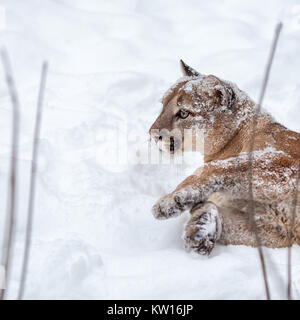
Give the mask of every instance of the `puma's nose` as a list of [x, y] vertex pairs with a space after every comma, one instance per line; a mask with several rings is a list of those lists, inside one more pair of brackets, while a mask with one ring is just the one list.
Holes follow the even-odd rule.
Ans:
[[157, 141], [162, 139], [162, 136], [157, 133], [154, 132], [150, 132], [151, 137], [155, 140], [156, 143]]

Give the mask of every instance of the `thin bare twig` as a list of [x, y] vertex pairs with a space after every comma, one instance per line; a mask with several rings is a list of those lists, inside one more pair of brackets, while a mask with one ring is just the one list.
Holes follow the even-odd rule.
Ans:
[[296, 180], [295, 188], [295, 192], [293, 202], [293, 207], [291, 221], [291, 225], [290, 230], [288, 234], [289, 239], [288, 250], [288, 277], [287, 292], [287, 296], [288, 300], [292, 300], [292, 271], [291, 273], [292, 265], [292, 240], [294, 224], [295, 224], [296, 212], [298, 204], [299, 183], [300, 179], [300, 147], [299, 145], [298, 162], [299, 160], [298, 167], [298, 174]]
[[34, 211], [35, 195], [36, 185], [36, 177], [37, 165], [39, 149], [39, 139], [41, 126], [43, 102], [46, 82], [47, 73], [48, 69], [48, 63], [44, 61], [42, 68], [40, 84], [36, 115], [34, 136], [33, 140], [32, 159], [31, 167], [30, 188], [29, 193], [28, 212], [26, 232], [26, 239], [24, 252], [20, 286], [18, 296], [19, 301], [23, 298], [26, 286], [27, 275], [28, 269], [28, 264], [30, 255], [32, 232], [33, 219]]
[[[11, 272], [13, 246], [14, 230], [16, 222], [17, 198], [17, 163], [18, 153], [19, 131], [20, 114], [19, 113], [20, 108], [18, 96], [14, 79], [13, 79], [11, 67], [7, 52], [3, 49], [1, 52], [1, 58], [5, 74], [5, 77], [11, 99], [12, 107], [12, 122], [11, 145], [10, 170], [9, 175], [8, 201], [7, 202], [7, 214], [5, 223], [4, 238], [4, 245], [2, 257], [2, 263], [5, 267], [7, 278], [7, 283], [9, 282], [10, 270]], [[0, 290], [0, 300], [4, 300], [7, 290]]]
[[249, 164], [248, 172], [249, 186], [249, 201], [248, 210], [252, 229], [253, 228], [258, 248], [259, 258], [260, 259], [266, 293], [266, 297], [269, 301], [271, 299], [267, 275], [265, 261], [260, 239], [254, 216], [253, 178], [253, 153], [257, 122], [258, 115], [260, 114], [263, 101], [268, 81], [273, 60], [281, 29], [282, 29], [282, 23], [277, 24], [268, 62], [266, 68], [263, 82], [260, 95], [258, 104], [254, 116], [252, 126], [252, 133], [250, 141], [250, 146], [248, 162]]

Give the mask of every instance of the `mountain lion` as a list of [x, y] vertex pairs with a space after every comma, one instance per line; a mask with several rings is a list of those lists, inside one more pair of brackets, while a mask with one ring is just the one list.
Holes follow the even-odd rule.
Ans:
[[[204, 143], [203, 145], [204, 165], [183, 181], [174, 191], [160, 199], [153, 207], [153, 214], [159, 220], [177, 216], [189, 209], [191, 216], [185, 227], [183, 238], [185, 248], [189, 251], [209, 255], [214, 247], [215, 243], [256, 246], [256, 238], [247, 213], [249, 195], [248, 188], [249, 151], [256, 105], [249, 97], [234, 84], [212, 75], [202, 75], [187, 65], [181, 59], [181, 64], [184, 75], [168, 91], [163, 98], [163, 109], [149, 131], [151, 136], [162, 150], [173, 154], [185, 150], [185, 130], [197, 129], [201, 131]], [[261, 112], [257, 116], [252, 165], [253, 181], [254, 218], [262, 245], [273, 248], [285, 247], [289, 245], [290, 233], [292, 243], [300, 244], [300, 211], [297, 205], [295, 222], [291, 231], [293, 207], [292, 203], [295, 195], [300, 141], [300, 134], [289, 130], [277, 122], [267, 113]]]

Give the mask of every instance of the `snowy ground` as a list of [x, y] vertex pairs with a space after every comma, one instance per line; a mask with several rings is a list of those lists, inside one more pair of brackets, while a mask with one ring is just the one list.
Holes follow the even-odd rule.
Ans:
[[[240, 246], [217, 246], [210, 257], [194, 257], [182, 250], [181, 231], [187, 216], [167, 221], [155, 221], [150, 211], [153, 204], [162, 195], [172, 190], [194, 166], [126, 164], [114, 164], [113, 152], [117, 123], [128, 123], [129, 157], [134, 157], [138, 149], [143, 156], [147, 151], [148, 129], [160, 110], [159, 98], [180, 75], [178, 60], [183, 59], [204, 74], [210, 73], [235, 82], [253, 98], [257, 98], [275, 24], [280, 20], [285, 23], [264, 106], [280, 121], [292, 129], [300, 131], [299, 111], [300, 99], [299, 71], [300, 67], [300, 6], [297, 0], [240, 1], [102, 0], [26, 0], [0, 0], [0, 5], [6, 10], [6, 28], [0, 31], [0, 45], [5, 45], [10, 54], [22, 104], [22, 136], [20, 150], [20, 176], [18, 222], [14, 260], [15, 265], [8, 297], [16, 298], [24, 239], [34, 115], [42, 60], [47, 59], [50, 64], [42, 132], [32, 253], [26, 298], [81, 299], [263, 299], [264, 293], [256, 249]], [[11, 108], [2, 70], [0, 68], [0, 145], [0, 225], [2, 233], [6, 202]], [[274, 298], [284, 298], [286, 278], [286, 249], [266, 250], [269, 275]], [[293, 252], [294, 261], [295, 296], [300, 297], [300, 259], [300, 248], [295, 246]]]

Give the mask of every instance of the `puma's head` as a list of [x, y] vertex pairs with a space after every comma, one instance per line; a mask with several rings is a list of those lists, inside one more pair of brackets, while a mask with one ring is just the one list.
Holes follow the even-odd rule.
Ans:
[[[177, 81], [167, 92], [162, 99], [163, 108], [160, 114], [149, 130], [151, 137], [158, 143], [161, 150], [173, 153], [179, 150], [183, 151], [188, 149], [191, 150], [195, 147], [195, 139], [198, 139], [200, 134], [204, 141], [204, 145], [202, 151], [205, 155], [211, 155], [222, 149], [237, 132], [241, 126], [253, 113], [253, 108], [254, 104], [247, 95], [242, 92], [233, 84], [227, 81], [222, 80], [212, 75], [203, 75], [186, 65], [181, 59], [181, 64], [184, 76]], [[188, 138], [186, 132], [188, 132]]]

